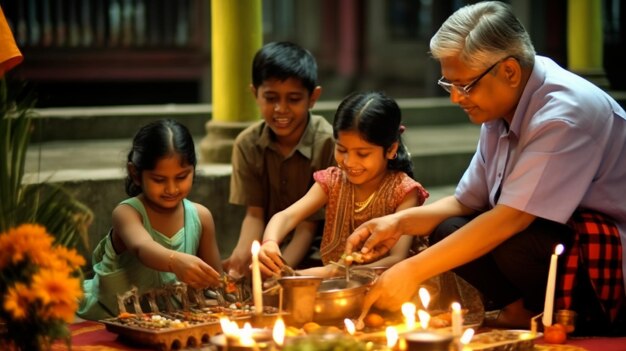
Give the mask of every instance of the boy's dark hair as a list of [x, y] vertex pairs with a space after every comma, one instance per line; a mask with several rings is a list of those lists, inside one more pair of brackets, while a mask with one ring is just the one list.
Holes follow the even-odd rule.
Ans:
[[373, 91], [354, 93], [345, 98], [340, 104], [335, 115], [333, 123], [333, 133], [336, 140], [340, 131], [357, 131], [361, 137], [369, 143], [382, 147], [385, 152], [397, 141], [398, 145], [397, 156], [393, 159], [388, 160], [387, 168], [404, 172], [413, 179], [413, 167], [410, 155], [401, 138], [404, 128], [401, 124], [401, 111], [396, 101], [381, 92]]
[[276, 79], [282, 81], [292, 78], [299, 79], [311, 95], [317, 85], [317, 65], [314, 56], [307, 50], [291, 42], [272, 42], [263, 46], [255, 55], [252, 67], [252, 84], [256, 89], [265, 81], [271, 79]]
[[[155, 168], [158, 161], [164, 157], [174, 154], [178, 154], [181, 158], [183, 163], [194, 166], [194, 173], [197, 161], [193, 139], [188, 129], [183, 125], [175, 120], [167, 119], [157, 120], [142, 127], [136, 134], [133, 139], [132, 147], [127, 157], [127, 162], [132, 163], [139, 176], [145, 170], [151, 170]], [[142, 188], [134, 183], [132, 177], [128, 174], [125, 181], [126, 194], [132, 197], [142, 193]]]

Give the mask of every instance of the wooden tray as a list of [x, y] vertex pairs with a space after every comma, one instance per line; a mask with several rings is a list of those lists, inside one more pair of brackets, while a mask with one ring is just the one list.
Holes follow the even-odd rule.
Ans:
[[528, 330], [495, 330], [483, 333], [476, 334], [472, 340], [468, 345], [473, 351], [517, 351], [534, 350], [534, 340], [542, 336], [542, 333], [533, 333]]
[[161, 328], [157, 329], [145, 328], [121, 323], [118, 318], [111, 318], [99, 321], [105, 325], [107, 330], [111, 332], [119, 335], [119, 337], [131, 343], [149, 346], [164, 351], [168, 351], [172, 349], [180, 349], [191, 346], [198, 346], [205, 343], [208, 343], [211, 337], [221, 332], [221, 328], [219, 321], [203, 323], [191, 324], [190, 326], [178, 328]]

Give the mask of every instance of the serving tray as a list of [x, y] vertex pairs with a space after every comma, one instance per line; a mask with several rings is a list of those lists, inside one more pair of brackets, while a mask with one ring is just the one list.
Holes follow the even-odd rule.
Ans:
[[529, 330], [494, 330], [474, 335], [471, 342], [467, 345], [474, 351], [519, 351], [534, 350], [534, 340], [542, 336], [542, 333], [534, 333]]

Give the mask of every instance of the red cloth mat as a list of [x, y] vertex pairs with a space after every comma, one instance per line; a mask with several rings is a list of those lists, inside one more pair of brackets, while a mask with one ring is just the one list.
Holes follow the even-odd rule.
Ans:
[[580, 338], [569, 338], [564, 345], [556, 345], [546, 344], [542, 338], [536, 340], [536, 345], [540, 346], [535, 348], [542, 351], [580, 351], [584, 350], [589, 351], [626, 351], [626, 337], [590, 337], [584, 338]]
[[[123, 351], [127, 350], [142, 351], [154, 351], [154, 349], [137, 346], [126, 344], [119, 340], [117, 335], [106, 330], [105, 325], [101, 323], [92, 321], [84, 321], [70, 325], [72, 340], [72, 351]], [[58, 341], [53, 346], [51, 351], [65, 351], [67, 348], [64, 342]]]

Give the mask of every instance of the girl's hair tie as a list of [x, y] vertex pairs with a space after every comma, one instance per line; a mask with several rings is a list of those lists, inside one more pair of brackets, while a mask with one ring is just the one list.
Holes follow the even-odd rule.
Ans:
[[407, 128], [403, 125], [400, 125], [399, 128], [399, 134], [403, 134], [406, 129]]

